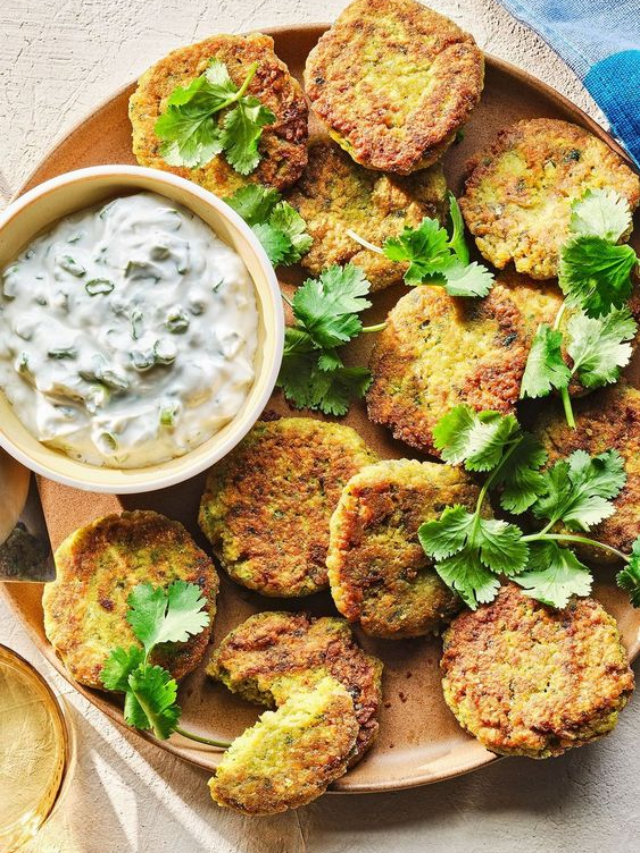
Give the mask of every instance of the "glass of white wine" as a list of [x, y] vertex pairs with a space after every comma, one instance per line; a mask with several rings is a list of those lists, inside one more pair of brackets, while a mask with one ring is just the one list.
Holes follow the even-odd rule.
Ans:
[[39, 673], [19, 655], [0, 644], [0, 852], [11, 853], [34, 836], [59, 805], [70, 781], [75, 759], [75, 747], [73, 730], [64, 706]]

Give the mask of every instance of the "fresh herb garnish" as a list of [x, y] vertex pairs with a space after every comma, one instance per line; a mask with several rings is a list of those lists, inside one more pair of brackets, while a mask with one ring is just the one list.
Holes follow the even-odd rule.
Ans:
[[[275, 122], [276, 116], [255, 97], [245, 94], [258, 68], [257, 61], [251, 65], [241, 86], [237, 87], [229, 75], [226, 64], [212, 57], [205, 72], [185, 87], [177, 87], [169, 97], [166, 110], [155, 123], [155, 133], [162, 142], [159, 153], [169, 165], [199, 168], [207, 164], [214, 156], [224, 153], [228, 163], [240, 174], [247, 175], [255, 170], [261, 158], [258, 145], [264, 127]], [[225, 110], [223, 118], [218, 114]]]
[[124, 718], [128, 725], [146, 731], [152, 731], [157, 738], [164, 740], [176, 732], [188, 738], [226, 749], [229, 744], [203, 738], [178, 727], [181, 709], [177, 702], [177, 683], [167, 670], [150, 662], [151, 654], [159, 644], [183, 642], [205, 630], [210, 622], [205, 601], [197, 584], [175, 581], [166, 588], [143, 584], [136, 586], [128, 597], [129, 611], [126, 617], [142, 647], [132, 646], [127, 650], [118, 646], [108, 656], [100, 675], [105, 689], [125, 694]]
[[[528, 359], [521, 387], [521, 397], [535, 398], [548, 395], [554, 389], [560, 391], [568, 424], [576, 427], [568, 388], [574, 375], [586, 388], [592, 389], [617, 382], [621, 368], [628, 364], [632, 353], [631, 343], [637, 330], [637, 324], [625, 304], [632, 291], [631, 272], [639, 262], [633, 248], [616, 243], [631, 226], [631, 213], [624, 199], [612, 191], [588, 191], [582, 199], [574, 203], [570, 227], [571, 237], [560, 252], [559, 283], [565, 295], [565, 300], [558, 313], [553, 327], [543, 323], [538, 327]], [[563, 326], [567, 305], [575, 311]], [[572, 368], [565, 363], [563, 349], [572, 360]]]
[[344, 415], [348, 410], [350, 401], [363, 397], [371, 382], [370, 372], [364, 367], [345, 367], [336, 349], [364, 332], [379, 331], [379, 326], [363, 327], [359, 314], [371, 305], [367, 297], [370, 285], [362, 270], [352, 263], [343, 267], [335, 265], [324, 270], [318, 279], [308, 279], [296, 292], [290, 304], [296, 324], [286, 329], [284, 355], [278, 382], [288, 400], [297, 408], [318, 409], [328, 415]]
[[236, 191], [233, 196], [224, 199], [251, 227], [260, 241], [273, 265], [290, 265], [298, 262], [311, 247], [312, 237], [307, 233], [305, 221], [291, 205], [284, 201], [277, 190], [256, 185], [249, 185]]
[[425, 217], [417, 228], [406, 227], [398, 237], [387, 238], [381, 248], [369, 243], [351, 230], [347, 232], [351, 237], [366, 248], [383, 255], [394, 262], [408, 262], [409, 266], [404, 275], [405, 283], [412, 285], [425, 284], [442, 286], [449, 295], [465, 297], [485, 297], [493, 287], [494, 275], [484, 266], [475, 262], [469, 263], [469, 252], [464, 236], [464, 224], [458, 204], [453, 194], [449, 192], [450, 216], [451, 224], [450, 233], [435, 219]]
[[[500, 585], [499, 576], [504, 575], [520, 585], [528, 595], [554, 607], [564, 608], [572, 595], [583, 596], [589, 593], [592, 581], [589, 569], [581, 563], [569, 546], [573, 544], [586, 544], [614, 554], [628, 565], [618, 576], [618, 585], [630, 591], [633, 605], [640, 606], [640, 538], [635, 542], [631, 556], [582, 535], [615, 512], [613, 501], [625, 484], [626, 478], [622, 457], [613, 449], [591, 458], [585, 451], [577, 451], [545, 470], [541, 470], [547, 459], [546, 453], [535, 437], [523, 431], [515, 417], [494, 412], [475, 413], [468, 405], [456, 407], [443, 417], [434, 430], [434, 441], [445, 462], [463, 464], [468, 471], [488, 473], [473, 512], [460, 505], [446, 507], [438, 520], [421, 524], [418, 537], [426, 554], [435, 561], [435, 569], [443, 580], [473, 609], [494, 599]], [[516, 524], [484, 517], [483, 510], [489, 491], [499, 488], [501, 508], [516, 515], [530, 510], [543, 526], [539, 531], [527, 534]]]

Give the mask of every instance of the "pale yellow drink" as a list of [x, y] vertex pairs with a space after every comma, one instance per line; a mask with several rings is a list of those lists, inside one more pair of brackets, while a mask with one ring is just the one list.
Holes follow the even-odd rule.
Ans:
[[68, 764], [67, 744], [68, 740], [66, 724], [60, 707], [53, 693], [40, 676], [19, 656], [0, 645], [0, 850], [10, 852], [36, 833], [56, 803]]

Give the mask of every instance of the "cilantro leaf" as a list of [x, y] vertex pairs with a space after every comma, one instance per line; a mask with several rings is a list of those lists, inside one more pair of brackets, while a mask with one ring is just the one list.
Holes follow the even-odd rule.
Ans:
[[130, 673], [143, 662], [144, 654], [142, 649], [137, 646], [133, 646], [126, 650], [119, 646], [111, 651], [104, 664], [100, 675], [100, 679], [106, 689], [115, 692], [127, 693], [128, 687], [128, 680]]
[[372, 379], [369, 369], [362, 367], [340, 367], [327, 371], [319, 368], [312, 374], [311, 403], [311, 409], [319, 409], [327, 415], [341, 416], [347, 413], [351, 401], [362, 398], [370, 386]]
[[[242, 86], [237, 87], [229, 75], [226, 65], [214, 57], [205, 72], [185, 87], [176, 87], [168, 98], [166, 109], [157, 120], [153, 129], [161, 142], [160, 154], [169, 165], [191, 168], [201, 168], [217, 155], [224, 152], [230, 165], [241, 174], [246, 175], [255, 170], [260, 160], [258, 145], [263, 128], [276, 120], [276, 116], [255, 97], [245, 94], [257, 68], [257, 61], [250, 66]], [[220, 123], [218, 113], [227, 110]]]
[[619, 572], [616, 577], [618, 586], [630, 593], [630, 600], [634, 608], [640, 607], [640, 536], [633, 543], [631, 559], [624, 569]]
[[532, 507], [536, 517], [548, 519], [551, 524], [562, 523], [572, 530], [587, 531], [593, 526], [612, 515], [615, 510], [611, 500], [617, 496], [626, 482], [624, 461], [617, 451], [610, 450], [592, 458], [584, 451], [578, 449], [566, 461], [562, 460], [544, 472], [545, 492]]
[[546, 323], [541, 323], [537, 330], [527, 360], [521, 384], [521, 398], [535, 398], [548, 395], [555, 388], [560, 389], [568, 387], [571, 377], [571, 371], [563, 360], [562, 351], [563, 334], [559, 330], [553, 329]]
[[444, 289], [450, 296], [469, 297], [486, 297], [494, 285], [494, 276], [487, 268], [475, 262], [465, 265], [455, 262], [444, 269], [445, 284]]
[[499, 578], [484, 566], [480, 560], [478, 552], [474, 548], [467, 546], [464, 550], [436, 563], [435, 568], [438, 574], [446, 585], [460, 596], [467, 606], [473, 610], [477, 609], [478, 604], [491, 602], [495, 598], [500, 586]]
[[449, 215], [451, 223], [451, 235], [449, 241], [449, 245], [454, 252], [459, 262], [463, 266], [468, 266], [470, 260], [468, 247], [465, 238], [465, 227], [463, 218], [457, 200], [450, 190], [447, 194], [449, 205]]
[[445, 509], [439, 519], [421, 524], [418, 534], [419, 540], [426, 554], [437, 561], [442, 561], [464, 550], [473, 549], [477, 554], [482, 564], [495, 573], [516, 574], [524, 569], [527, 563], [528, 547], [522, 540], [522, 531], [517, 527], [502, 520], [481, 518], [477, 513], [469, 513], [463, 506], [455, 505]]
[[505, 457], [503, 463], [494, 478], [494, 485], [503, 487], [500, 499], [500, 504], [506, 511], [516, 514], [520, 514], [526, 511], [536, 500], [540, 495], [544, 494], [546, 481], [544, 476], [539, 470], [547, 459], [547, 454], [537, 438], [528, 433], [523, 433], [520, 441], [509, 455]]
[[342, 267], [334, 265], [324, 270], [318, 279], [309, 279], [297, 290], [293, 300], [293, 310], [296, 320], [308, 333], [319, 348], [331, 348], [347, 342], [361, 331], [362, 325], [357, 314], [372, 305], [365, 297], [369, 292], [370, 286], [362, 269], [352, 264]]
[[518, 432], [520, 428], [517, 419], [512, 415], [503, 416], [496, 412], [488, 411], [477, 413], [466, 404], [462, 404], [455, 407], [439, 421], [433, 432], [435, 447], [440, 451], [443, 460], [454, 465], [463, 462], [468, 471], [488, 471], [496, 467], [501, 459], [506, 445]]
[[570, 549], [561, 547], [555, 542], [538, 542], [532, 544], [528, 570], [513, 579], [523, 588], [527, 595], [550, 606], [562, 609], [566, 607], [571, 597], [590, 595], [592, 578], [588, 569], [576, 557]]
[[632, 353], [631, 343], [637, 331], [637, 325], [628, 309], [615, 309], [597, 319], [589, 317], [581, 311], [577, 313], [568, 321], [567, 332], [569, 340], [567, 350], [574, 363], [573, 370], [586, 388], [595, 388], [618, 380], [621, 368], [629, 363]]
[[209, 625], [210, 618], [200, 589], [197, 585], [178, 580], [165, 589], [161, 587], [154, 588], [151, 584], [142, 584], [137, 586], [128, 597], [129, 611], [126, 619], [132, 627], [134, 634], [143, 644], [147, 658], [156, 645], [166, 642], [186, 642], [190, 636], [198, 634]]
[[446, 230], [440, 226], [437, 220], [425, 217], [419, 227], [415, 228], [405, 227], [402, 233], [397, 237], [387, 238], [383, 245], [383, 251], [386, 257], [393, 261], [400, 262], [409, 262], [409, 267], [404, 277], [408, 283], [422, 283], [442, 274], [443, 270], [453, 262], [448, 244], [449, 240]]
[[189, 168], [199, 168], [223, 151], [223, 144], [220, 132], [213, 118], [209, 100], [205, 98], [197, 101], [191, 101], [181, 108], [170, 104], [165, 112], [160, 116], [155, 126], [156, 135], [161, 139], [160, 154], [169, 166], [183, 166]]
[[[176, 730], [181, 712], [180, 707], [176, 704], [177, 696], [177, 683], [166, 670], [161, 667], [148, 664], [143, 664], [131, 673], [129, 677], [129, 687], [139, 707], [145, 715], [148, 725], [158, 739], [165, 740]], [[137, 719], [137, 722], [130, 723], [141, 729], [137, 709], [131, 719]]]
[[296, 263], [308, 252], [314, 239], [306, 232], [306, 222], [292, 206], [286, 202], [280, 202], [275, 208], [269, 220], [270, 227], [283, 233], [288, 239], [290, 246], [283, 259], [282, 263], [289, 265]]
[[293, 247], [291, 242], [287, 235], [280, 230], [276, 228], [269, 222], [255, 224], [252, 229], [258, 238], [264, 249], [271, 263], [275, 266], [283, 263], [285, 259], [293, 253]]
[[290, 204], [281, 200], [281, 196], [277, 190], [256, 185], [250, 185], [239, 189], [231, 196], [224, 199], [253, 229], [265, 249], [270, 260], [274, 265], [283, 264], [287, 265], [297, 263], [310, 248], [313, 240], [306, 230], [306, 222]]
[[629, 298], [632, 290], [631, 273], [639, 261], [631, 246], [613, 244], [599, 236], [579, 235], [568, 242], [561, 251], [558, 277], [559, 283], [569, 305], [580, 307], [589, 317], [597, 317], [608, 312], [613, 308], [621, 308]]
[[267, 222], [275, 207], [281, 199], [280, 193], [275, 188], [269, 188], [256, 184], [252, 184], [239, 188], [231, 197], [226, 197], [222, 200], [234, 209], [248, 225], [253, 226]]
[[586, 192], [581, 199], [573, 204], [570, 225], [570, 229], [574, 234], [596, 236], [612, 243], [617, 243], [626, 231], [631, 230], [632, 222], [632, 214], [626, 199], [613, 190], [595, 189]]

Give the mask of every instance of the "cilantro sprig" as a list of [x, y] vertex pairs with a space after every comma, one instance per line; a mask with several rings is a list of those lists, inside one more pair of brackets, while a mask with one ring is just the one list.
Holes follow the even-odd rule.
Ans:
[[312, 237], [307, 233], [305, 221], [295, 209], [285, 201], [277, 190], [257, 185], [249, 185], [239, 189], [231, 196], [224, 199], [247, 223], [258, 237], [273, 265], [290, 265], [298, 262], [309, 250], [313, 241]]
[[[632, 353], [631, 343], [637, 331], [637, 325], [626, 304], [632, 292], [631, 274], [640, 262], [631, 246], [618, 244], [619, 239], [631, 228], [631, 212], [625, 200], [613, 191], [593, 190], [573, 205], [569, 239], [560, 252], [559, 282], [566, 297], [552, 326], [544, 323], [539, 326], [532, 344], [521, 386], [521, 397], [538, 398], [558, 389], [562, 398], [568, 425], [575, 429], [575, 421], [569, 391], [570, 382], [575, 377], [586, 387], [591, 389], [614, 383], [619, 379], [621, 369], [629, 363]], [[571, 368], [565, 362], [564, 351], [571, 359]], [[564, 322], [567, 308], [572, 310], [569, 320]]]
[[160, 644], [182, 642], [206, 629], [210, 622], [205, 601], [197, 584], [175, 581], [166, 588], [143, 584], [134, 588], [127, 600], [129, 607], [127, 619], [142, 646], [133, 645], [127, 649], [120, 647], [113, 649], [106, 660], [101, 673], [101, 679], [105, 689], [125, 694], [124, 716], [127, 724], [144, 731], [152, 731], [158, 739], [164, 740], [176, 732], [188, 738], [217, 747], [226, 748], [229, 744], [207, 739], [184, 730], [178, 725], [182, 710], [177, 702], [178, 684], [165, 668], [151, 663], [152, 653]]
[[[618, 585], [628, 590], [634, 606], [640, 606], [640, 536], [629, 555], [583, 535], [615, 512], [613, 501], [625, 484], [626, 476], [622, 457], [614, 449], [593, 457], [580, 450], [542, 471], [548, 455], [534, 436], [524, 431], [514, 416], [490, 411], [477, 413], [464, 404], [451, 410], [438, 424], [434, 432], [435, 443], [445, 462], [462, 465], [470, 472], [482, 472], [488, 474], [473, 512], [460, 505], [446, 507], [439, 519], [421, 524], [418, 537], [426, 554], [435, 561], [436, 570], [445, 583], [473, 609], [496, 598], [502, 575], [519, 584], [529, 596], [555, 607], [564, 608], [572, 595], [583, 596], [590, 592], [592, 581], [591, 572], [578, 558], [570, 546], [583, 543], [614, 554], [627, 565], [618, 576]], [[516, 524], [484, 516], [483, 510], [491, 489], [499, 489], [501, 508], [515, 516], [528, 511], [542, 525], [540, 530], [527, 534]]]
[[224, 153], [228, 163], [240, 174], [247, 175], [255, 170], [261, 158], [258, 145], [264, 127], [275, 122], [276, 116], [255, 97], [245, 94], [258, 68], [257, 61], [251, 65], [241, 86], [237, 88], [223, 62], [214, 57], [203, 74], [196, 78], [187, 87], [176, 87], [169, 97], [166, 109], [156, 122], [155, 133], [161, 141], [160, 153], [166, 163], [172, 166], [199, 168], [207, 164], [217, 155]]
[[308, 279], [297, 290], [292, 301], [286, 300], [292, 309], [295, 325], [286, 329], [283, 360], [277, 384], [283, 389], [286, 399], [297, 408], [308, 408], [338, 416], [346, 414], [351, 400], [363, 397], [371, 382], [371, 374], [365, 367], [346, 367], [338, 352], [339, 348], [362, 333], [379, 331], [382, 326], [363, 327], [359, 314], [372, 305], [368, 298], [370, 284], [360, 268], [352, 264], [343, 266], [335, 265], [325, 269], [317, 279]]
[[476, 262], [470, 262], [468, 249], [464, 236], [464, 224], [458, 204], [453, 194], [449, 192], [450, 216], [450, 230], [443, 228], [437, 219], [425, 217], [417, 228], [406, 227], [398, 237], [387, 238], [382, 247], [375, 246], [351, 230], [346, 231], [352, 238], [366, 248], [384, 256], [395, 262], [408, 262], [408, 268], [404, 275], [405, 282], [410, 285], [426, 284], [440, 286], [451, 296], [470, 297], [485, 297], [493, 287], [494, 278], [489, 269]]

